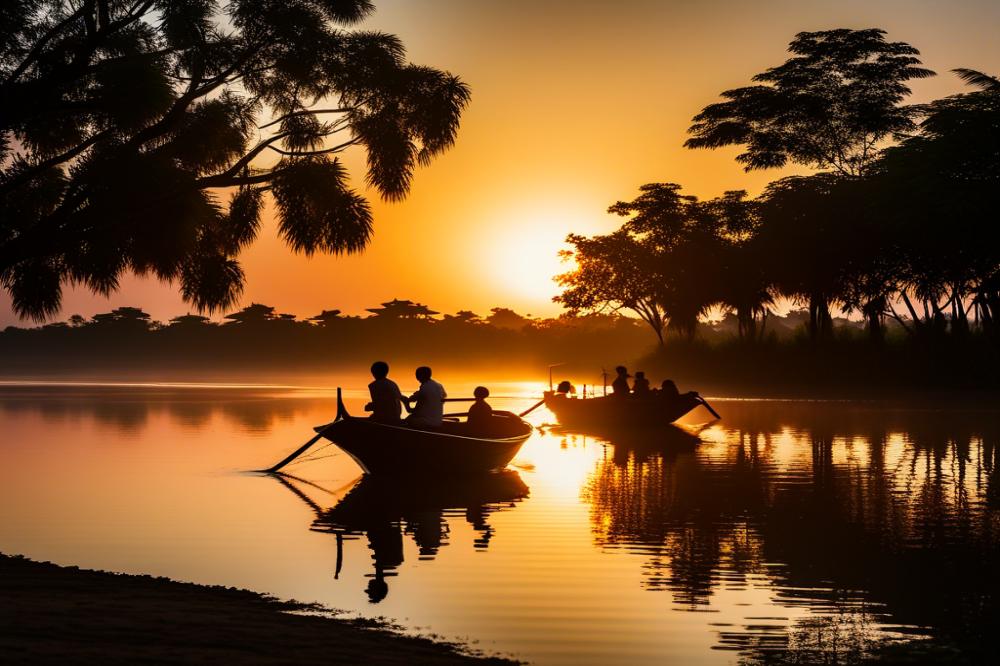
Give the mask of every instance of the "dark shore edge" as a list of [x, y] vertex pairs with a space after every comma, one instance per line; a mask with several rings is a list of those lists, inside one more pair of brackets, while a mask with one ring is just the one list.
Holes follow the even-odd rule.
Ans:
[[335, 612], [315, 605], [283, 600], [241, 589], [176, 582], [167, 578], [96, 571], [58, 565], [0, 553], [0, 660], [4, 663], [221, 663], [286, 664], [291, 662], [349, 664], [519, 664], [507, 658], [482, 655], [464, 645], [443, 641], [435, 637], [406, 637], [384, 620], [336, 618]]

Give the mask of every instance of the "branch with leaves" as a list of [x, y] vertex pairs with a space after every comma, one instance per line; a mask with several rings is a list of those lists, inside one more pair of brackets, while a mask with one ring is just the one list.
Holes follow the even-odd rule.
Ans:
[[63, 285], [76, 282], [102, 294], [113, 291], [126, 271], [177, 281], [185, 299], [204, 311], [231, 305], [241, 293], [243, 277], [236, 254], [257, 238], [265, 195], [274, 200], [280, 234], [297, 252], [359, 252], [367, 246], [373, 227], [370, 204], [354, 190], [338, 155], [350, 149], [366, 151], [365, 181], [388, 201], [407, 195], [414, 171], [453, 145], [470, 90], [456, 75], [406, 62], [404, 45], [394, 36], [356, 28], [374, 9], [368, 0], [192, 0], [86, 1], [28, 0], [7, 8], [0, 30], [0, 278], [20, 315], [41, 319], [59, 310]]

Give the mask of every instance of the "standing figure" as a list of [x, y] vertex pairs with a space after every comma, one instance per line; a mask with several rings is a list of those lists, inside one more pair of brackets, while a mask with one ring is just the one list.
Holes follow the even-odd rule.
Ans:
[[615, 368], [617, 377], [612, 381], [612, 395], [620, 397], [627, 397], [630, 393], [630, 388], [628, 382], [629, 375], [625, 366], [618, 366]]
[[365, 411], [372, 412], [371, 419], [380, 423], [397, 424], [401, 421], [401, 407], [403, 398], [398, 385], [387, 377], [389, 370], [388, 364], [383, 361], [377, 361], [371, 365], [371, 370], [374, 380], [368, 386], [370, 392], [371, 402], [365, 405]]
[[410, 414], [406, 419], [406, 423], [410, 426], [424, 428], [428, 427], [433, 428], [440, 427], [443, 421], [443, 403], [447, 395], [443, 386], [431, 378], [432, 374], [431, 367], [421, 366], [415, 372], [416, 379], [420, 382], [420, 388], [407, 399], [408, 403], [415, 402]]

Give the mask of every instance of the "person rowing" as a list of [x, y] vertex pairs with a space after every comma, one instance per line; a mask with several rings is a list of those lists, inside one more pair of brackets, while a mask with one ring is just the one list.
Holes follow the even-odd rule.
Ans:
[[407, 403], [417, 403], [411, 408], [407, 407], [411, 413], [405, 420], [406, 425], [417, 428], [437, 428], [443, 424], [444, 400], [447, 396], [444, 386], [432, 379], [432, 371], [430, 367], [422, 366], [416, 369], [415, 375], [420, 384], [419, 389], [406, 399]]

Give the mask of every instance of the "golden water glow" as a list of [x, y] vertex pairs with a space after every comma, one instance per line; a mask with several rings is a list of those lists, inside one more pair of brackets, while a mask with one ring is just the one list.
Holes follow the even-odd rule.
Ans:
[[[919, 637], [923, 627], [899, 625], [902, 617], [933, 617], [937, 602], [923, 601], [895, 616], [892, 595], [864, 589], [854, 578], [828, 580], [822, 565], [813, 572], [797, 547], [829, 533], [839, 546], [819, 563], [835, 561], [834, 574], [897, 565], [904, 545], [925, 554], [944, 547], [960, 552], [991, 540], [997, 434], [995, 409], [988, 412], [905, 409], [822, 402], [714, 401], [727, 419], [702, 432], [705, 442], [693, 450], [674, 450], [644, 439], [609, 441], [547, 428], [531, 437], [513, 462], [528, 496], [483, 510], [419, 511], [347, 536], [343, 545], [343, 566], [336, 578], [336, 538], [315, 529], [318, 513], [344, 500], [360, 470], [332, 446], [289, 471], [319, 485], [300, 485], [316, 504], [311, 506], [272, 478], [241, 473], [268, 464], [302, 441], [310, 426], [330, 418], [333, 396], [329, 391], [176, 386], [102, 386], [93, 384], [19, 393], [9, 385], [0, 396], [4, 465], [0, 467], [0, 551], [68, 564], [244, 587], [369, 615], [394, 617], [411, 629], [476, 640], [478, 648], [507, 651], [536, 663], [729, 663], [774, 639], [797, 651], [826, 650], [822, 663], [849, 662], [887, 637]], [[396, 539], [400, 558], [386, 577], [389, 593], [375, 606], [365, 592], [373, 574], [373, 543], [387, 534]], [[540, 386], [527, 382], [497, 386], [497, 394], [523, 397], [501, 403], [516, 412], [534, 403]], [[919, 586], [934, 601], [951, 589], [934, 575], [897, 584]], [[345, 392], [349, 410], [357, 410], [366, 398], [358, 388]], [[875, 539], [866, 551], [849, 548], [860, 534]], [[553, 420], [542, 408], [528, 417], [538, 426]], [[963, 584], [975, 586], [977, 573], [971, 567]], [[449, 382], [455, 396], [472, 387]]]

